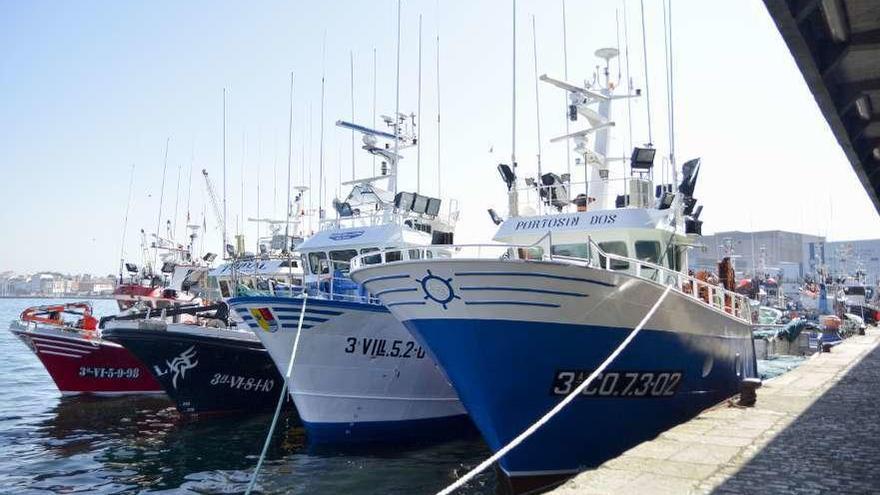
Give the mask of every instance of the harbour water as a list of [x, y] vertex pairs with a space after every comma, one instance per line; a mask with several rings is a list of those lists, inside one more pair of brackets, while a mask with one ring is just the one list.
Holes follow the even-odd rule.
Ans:
[[[218, 417], [193, 420], [181, 419], [170, 402], [156, 398], [112, 398], [62, 397], [35, 355], [4, 328], [23, 308], [56, 300], [24, 299], [0, 299], [0, 352], [4, 356], [0, 379], [0, 493], [177, 493], [226, 494], [243, 493], [264, 440], [272, 416]], [[279, 427], [260, 477], [261, 493], [435, 493], [491, 454], [479, 438], [426, 447], [371, 449], [367, 451], [310, 451], [302, 429], [288, 416]], [[460, 493], [491, 493], [495, 491], [495, 474], [488, 470]], [[115, 313], [115, 301], [93, 301], [96, 315]]]

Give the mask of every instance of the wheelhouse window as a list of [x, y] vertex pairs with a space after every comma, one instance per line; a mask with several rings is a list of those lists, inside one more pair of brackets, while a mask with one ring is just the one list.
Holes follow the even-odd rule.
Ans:
[[563, 244], [553, 245], [550, 252], [554, 255], [586, 259], [589, 258], [589, 252], [587, 244], [579, 244]]
[[308, 259], [310, 272], [313, 274], [328, 274], [328, 267], [326, 263], [322, 263], [322, 261], [326, 260], [326, 254], [323, 252], [312, 252], [308, 254]]
[[[378, 253], [377, 255], [365, 256], [363, 259], [363, 264], [367, 265], [372, 264], [377, 264], [381, 262], [381, 257]], [[360, 250], [360, 254], [363, 255], [372, 252], [380, 251], [378, 250], [380, 249], [373, 247], [369, 248], [364, 248]]]
[[350, 260], [358, 254], [357, 250], [352, 249], [350, 250], [342, 250], [330, 251], [330, 259], [332, 263], [334, 271], [338, 270], [343, 273], [347, 274], [350, 270]]
[[643, 261], [647, 261], [656, 264], [661, 264], [661, 244], [657, 241], [635, 241], [635, 248], [636, 258]]
[[[628, 257], [628, 250], [625, 242], [621, 241], [608, 241], [604, 242], [600, 242], [599, 245], [600, 249], [606, 253], [626, 257]], [[615, 270], [625, 270], [629, 268], [629, 263], [625, 261], [612, 258], [610, 260], [610, 269]], [[606, 260], [603, 256], [600, 260], [601, 268], [606, 268]]]
[[385, 249], [387, 249], [392, 251], [386, 251], [386, 262], [392, 262], [401, 261], [402, 257], [402, 254], [400, 250], [396, 250], [392, 247], [390, 247]]

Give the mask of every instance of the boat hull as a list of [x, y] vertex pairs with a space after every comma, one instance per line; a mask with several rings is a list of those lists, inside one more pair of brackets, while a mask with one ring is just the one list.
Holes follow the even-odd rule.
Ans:
[[119, 322], [104, 331], [105, 338], [120, 343], [140, 359], [183, 414], [192, 415], [256, 412], [268, 411], [276, 407], [283, 381], [266, 351], [257, 339], [244, 337], [248, 332], [202, 327], [184, 324], [169, 324], [166, 329], [143, 328], [138, 322]]
[[[496, 452], [545, 414], [604, 361], [644, 317], [663, 292], [664, 286], [625, 274], [560, 263], [480, 260], [436, 260], [395, 263], [360, 269], [351, 275], [385, 303], [442, 366], [489, 446]], [[749, 325], [682, 293], [671, 292], [635, 339], [587, 390], [524, 442], [501, 459], [500, 465], [517, 491], [547, 485], [601, 463], [738, 392], [743, 377], [756, 377], [756, 363]]]
[[103, 339], [86, 332], [44, 325], [22, 325], [15, 323], [9, 330], [22, 340], [37, 356], [63, 395], [88, 394], [102, 396], [110, 396], [134, 394], [145, 394], [160, 395], [164, 393], [161, 385], [155, 380], [141, 361], [121, 345]]
[[[291, 394], [312, 444], [363, 443], [402, 443], [447, 440], [474, 433], [474, 429], [447, 378], [405, 328], [383, 307], [372, 304], [310, 299], [306, 301], [306, 311], [294, 366]], [[259, 337], [281, 373], [286, 373], [302, 307], [302, 299], [274, 297], [243, 297], [230, 300], [229, 304]]]

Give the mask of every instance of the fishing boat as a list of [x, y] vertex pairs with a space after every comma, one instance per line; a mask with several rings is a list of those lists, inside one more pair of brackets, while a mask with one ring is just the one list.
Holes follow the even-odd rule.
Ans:
[[301, 271], [296, 258], [241, 260], [225, 264], [206, 273], [205, 280], [197, 284], [204, 289], [197, 294], [197, 303], [181, 304], [161, 311], [122, 315], [106, 320], [103, 332], [106, 338], [122, 345], [140, 359], [183, 415], [199, 415], [266, 411], [276, 405], [283, 382], [275, 366], [257, 337], [232, 314], [224, 301], [237, 291], [271, 295], [280, 291], [301, 290]]
[[[389, 248], [404, 249], [451, 242], [456, 210], [442, 218], [440, 199], [395, 190], [399, 148], [414, 145], [416, 137], [405, 127], [411, 115], [385, 119], [394, 132], [379, 131], [343, 122], [337, 123], [364, 134], [364, 149], [386, 161], [382, 176], [353, 181], [350, 194], [334, 203], [338, 218], [320, 222], [320, 230], [297, 247], [304, 261], [306, 297], [236, 297], [228, 303], [261, 340], [281, 373], [286, 374], [292, 357], [301, 313], [303, 322], [289, 390], [312, 445], [355, 443], [402, 443], [452, 439], [474, 431], [462, 405], [445, 376], [425, 350], [376, 298], [369, 295], [348, 277], [349, 261], [355, 256]], [[389, 190], [381, 189], [376, 182], [389, 180]], [[377, 142], [381, 139], [392, 142], [387, 145]]]
[[[551, 173], [526, 178], [521, 189], [515, 166], [498, 166], [509, 193], [509, 218], [491, 215], [499, 226], [494, 238], [499, 244], [390, 249], [353, 258], [351, 277], [385, 305], [442, 367], [489, 447], [498, 452], [581, 385], [657, 305], [638, 335], [577, 398], [498, 462], [512, 490], [519, 492], [543, 488], [603, 462], [737, 393], [744, 379], [757, 376], [748, 300], [733, 291], [733, 276], [727, 272], [728, 288], [687, 275], [688, 249], [698, 244], [702, 224], [693, 194], [700, 166], [699, 158], [672, 169], [682, 180], [654, 186], [654, 147], [636, 147], [619, 177], [612, 174], [609, 140], [611, 101], [636, 94], [614, 95], [615, 85], [608, 81], [608, 63], [618, 52], [612, 48], [595, 52], [605, 61], [604, 82], [580, 85], [544, 76], [540, 79], [569, 92], [570, 115], [586, 118], [589, 128], [563, 137], [574, 141], [590, 171], [590, 179], [581, 185]], [[537, 200], [535, 207], [518, 212], [521, 195]], [[587, 148], [587, 138], [595, 136], [593, 149]], [[571, 199], [573, 190], [584, 191]]]
[[137, 358], [119, 344], [105, 340], [98, 329], [99, 320], [93, 316], [92, 306], [87, 301], [30, 307], [24, 310], [19, 319], [10, 323], [10, 331], [24, 342], [38, 357], [63, 395], [91, 394], [108, 396], [130, 394], [163, 394], [162, 388]]

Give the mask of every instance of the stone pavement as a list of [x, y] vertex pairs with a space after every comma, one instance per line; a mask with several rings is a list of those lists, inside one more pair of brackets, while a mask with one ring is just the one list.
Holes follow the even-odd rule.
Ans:
[[869, 328], [866, 336], [854, 336], [827, 353], [815, 355], [794, 370], [765, 382], [759, 393], [755, 408], [737, 408], [725, 404], [706, 411], [692, 420], [666, 431], [655, 439], [641, 444], [594, 470], [583, 473], [552, 491], [555, 495], [618, 494], [817, 494], [822, 493], [861, 494], [880, 494], [880, 336], [880, 329]]

